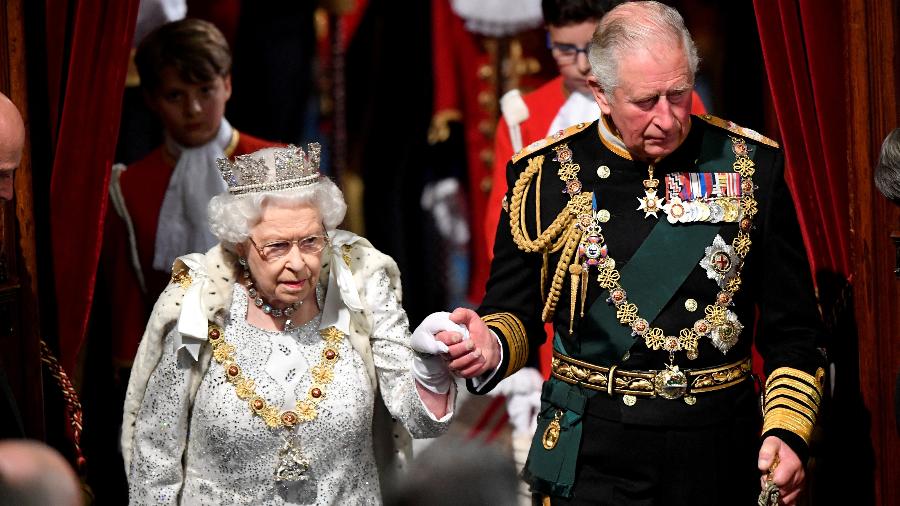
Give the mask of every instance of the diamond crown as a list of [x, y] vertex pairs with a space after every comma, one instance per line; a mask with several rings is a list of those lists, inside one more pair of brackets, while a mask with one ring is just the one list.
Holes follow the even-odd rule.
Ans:
[[308, 143], [306, 151], [293, 145], [282, 148], [273, 148], [274, 171], [271, 170], [264, 157], [253, 154], [236, 156], [233, 162], [225, 158], [217, 159], [217, 165], [227, 186], [230, 194], [237, 195], [256, 192], [275, 191], [305, 186], [316, 182], [319, 177], [319, 170], [321, 147], [319, 143]]

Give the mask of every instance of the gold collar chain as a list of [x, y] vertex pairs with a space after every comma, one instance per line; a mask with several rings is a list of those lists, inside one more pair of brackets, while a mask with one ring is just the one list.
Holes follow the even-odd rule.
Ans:
[[[318, 415], [318, 405], [326, 396], [326, 388], [334, 380], [334, 366], [340, 358], [339, 346], [345, 334], [333, 326], [318, 331], [324, 341], [320, 362], [309, 370], [312, 381], [305, 398], [296, 402], [296, 409], [282, 411], [257, 394], [254, 380], [244, 375], [235, 358], [235, 346], [225, 341], [224, 331], [220, 326], [210, 323], [208, 327], [208, 337], [213, 349], [213, 356], [216, 362], [222, 365], [227, 381], [233, 385], [238, 398], [246, 401], [252, 413], [262, 419], [268, 427], [290, 430], [300, 423], [314, 420]], [[310, 463], [303, 455], [297, 437], [290, 432], [284, 439], [285, 444], [279, 452], [275, 474], [275, 480], [280, 483], [306, 480]]]
[[248, 400], [248, 406], [254, 414], [262, 418], [266, 425], [272, 428], [281, 427], [291, 428], [300, 422], [307, 422], [315, 419], [318, 415], [317, 406], [325, 398], [326, 388], [334, 379], [334, 367], [340, 356], [338, 348], [344, 334], [333, 326], [319, 331], [325, 343], [319, 363], [310, 369], [312, 384], [308, 390], [305, 399], [296, 401], [296, 410], [281, 411], [270, 404], [256, 393], [254, 380], [244, 375], [234, 356], [235, 346], [224, 340], [224, 332], [218, 325], [210, 324], [208, 328], [208, 337], [213, 349], [213, 357], [225, 370], [226, 379], [235, 387], [235, 391], [240, 400]]

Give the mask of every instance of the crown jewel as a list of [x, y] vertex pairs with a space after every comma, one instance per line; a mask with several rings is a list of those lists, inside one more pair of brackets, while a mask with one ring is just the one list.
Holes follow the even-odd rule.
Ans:
[[305, 152], [302, 148], [292, 145], [282, 148], [274, 148], [273, 160], [274, 164], [274, 172], [269, 166], [264, 158], [253, 154], [236, 156], [233, 162], [225, 158], [217, 159], [217, 165], [227, 186], [230, 194], [235, 195], [257, 192], [274, 191], [305, 186], [316, 182], [319, 177], [319, 170], [321, 146], [317, 143], [309, 143]]

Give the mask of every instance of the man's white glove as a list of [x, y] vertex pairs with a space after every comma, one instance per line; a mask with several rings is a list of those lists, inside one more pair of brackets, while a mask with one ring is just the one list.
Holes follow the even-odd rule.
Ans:
[[430, 391], [439, 394], [446, 394], [453, 380], [448, 367], [447, 361], [439, 355], [449, 352], [447, 345], [435, 339], [434, 335], [441, 331], [451, 331], [463, 334], [463, 339], [468, 339], [468, 329], [451, 321], [447, 312], [437, 312], [426, 317], [423, 321], [413, 332], [411, 338], [411, 347], [416, 353], [413, 360], [412, 369], [413, 374], [420, 384]]

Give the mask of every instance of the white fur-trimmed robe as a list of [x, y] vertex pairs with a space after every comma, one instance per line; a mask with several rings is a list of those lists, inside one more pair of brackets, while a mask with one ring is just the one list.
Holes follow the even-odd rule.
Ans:
[[[130, 470], [135, 424], [149, 379], [164, 353], [175, 353], [164, 348], [165, 336], [175, 327], [183, 307], [187, 286], [174, 282], [169, 284], [156, 303], [134, 361], [125, 401], [121, 442], [126, 471]], [[332, 231], [331, 242], [339, 247], [325, 249], [320, 281], [324, 288], [328, 285], [332, 262], [347, 262], [352, 274], [352, 283], [361, 300], [366, 300], [365, 281], [380, 271], [386, 272], [398, 301], [402, 299], [399, 272], [394, 260], [378, 251], [367, 240], [343, 231]], [[202, 308], [207, 320], [222, 325], [229, 308], [234, 285], [239, 273], [236, 255], [217, 245], [204, 255], [193, 255], [189, 262], [179, 259], [173, 268], [173, 274], [186, 271], [195, 284], [198, 279], [205, 279]], [[410, 435], [399, 421], [393, 420], [377, 395], [373, 422], [374, 446], [381, 476], [392, 469], [401, 470], [411, 455]], [[372, 327], [371, 311], [363, 306], [362, 311], [350, 311], [348, 340], [362, 359], [374, 391], [377, 391], [377, 379], [369, 338]], [[190, 384], [191, 396], [195, 394], [209, 366], [211, 358], [211, 347], [205, 343], [200, 346], [198, 363], [192, 370]], [[335, 258], [339, 251], [343, 258]]]

